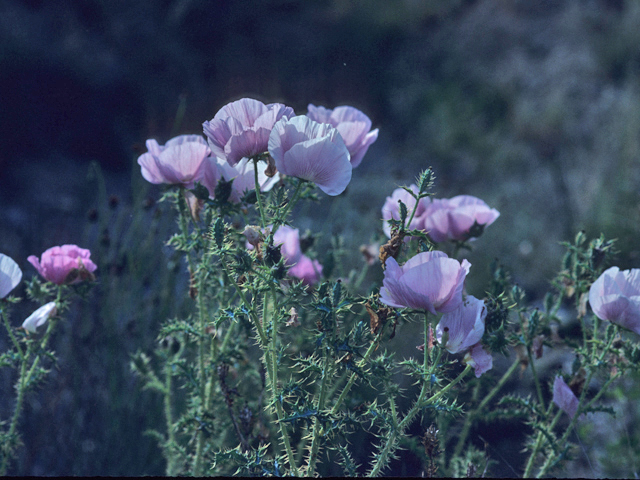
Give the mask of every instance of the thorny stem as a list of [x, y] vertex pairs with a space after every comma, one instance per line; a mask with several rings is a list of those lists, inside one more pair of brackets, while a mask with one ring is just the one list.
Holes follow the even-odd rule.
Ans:
[[[345, 399], [351, 388], [355, 382], [357, 378], [357, 374], [354, 372], [352, 372], [350, 377], [333, 407], [330, 413], [331, 415], [335, 415], [338, 411]], [[361, 360], [359, 366], [361, 367], [365, 365], [371, 355], [376, 349], [378, 345], [378, 342], [382, 333], [383, 329], [382, 328], [374, 339]]]
[[416, 199], [414, 200], [416, 200], [410, 216], [405, 226], [405, 228], [409, 228], [410, 225], [413, 220], [419, 204], [419, 200], [421, 199], [413, 197]]
[[[464, 378], [472, 368], [470, 365], [466, 365], [465, 369], [453, 380], [444, 388], [427, 399], [425, 399], [429, 386], [429, 382], [424, 377], [420, 394], [414, 405], [406, 414], [401, 422], [391, 432], [389, 438], [387, 438], [384, 446], [381, 452], [376, 457], [375, 464], [367, 476], [374, 477], [379, 475], [381, 470], [387, 464], [389, 457], [396, 448], [396, 440], [399, 435], [403, 435], [404, 431], [411, 423], [420, 410], [426, 406], [433, 403], [445, 394]], [[429, 340], [429, 324], [425, 318], [424, 339], [424, 363], [423, 367], [425, 372], [427, 372], [429, 360], [428, 344]]]
[[[317, 411], [319, 416], [324, 407], [329, 380], [333, 375], [333, 363], [326, 348], [324, 348], [323, 357], [323, 363], [321, 387], [317, 405]], [[315, 468], [319, 447], [319, 441], [321, 433], [323, 429], [319, 417], [316, 415], [312, 436], [312, 442], [310, 448], [310, 452], [306, 474], [308, 476], [314, 475]]]
[[[265, 362], [268, 368], [268, 373], [272, 389], [272, 401], [275, 406], [282, 439], [293, 476], [299, 476], [292, 448], [291, 448], [287, 425], [283, 420], [285, 416], [281, 401], [278, 397], [277, 384], [278, 361], [277, 360], [277, 323], [278, 317], [276, 292], [273, 286], [271, 292], [273, 299], [272, 325], [271, 338], [272, 341], [271, 348], [266, 344], [262, 345], [265, 356]], [[267, 293], [265, 293], [263, 308], [263, 325], [267, 324], [268, 300]]]
[[[563, 436], [558, 443], [560, 445], [565, 445], [569, 435], [573, 427], [580, 416], [580, 412], [589, 408], [606, 390], [611, 382], [618, 378], [621, 374], [620, 371], [607, 380], [595, 397], [583, 407], [581, 407], [586, 394], [587, 388], [593, 376], [594, 371], [590, 370], [585, 381], [585, 386], [582, 391], [580, 396], [576, 413], [572, 419]], [[538, 478], [545, 474], [557, 456], [553, 451], [546, 459], [539, 471], [537, 477]], [[593, 332], [593, 341], [591, 359], [593, 364], [595, 363], [597, 330], [599, 327], [598, 317], [594, 317]], [[536, 444], [536, 448], [530, 457], [524, 477], [529, 476], [534, 458], [537, 451], [541, 445], [542, 437], [540, 432]], [[616, 334], [613, 334], [602, 351], [598, 361], [601, 362], [608, 351]], [[554, 428], [561, 415], [562, 411], [560, 409], [550, 425], [550, 429]], [[585, 338], [584, 348], [587, 348], [586, 331], [584, 327], [584, 319], [582, 319], [583, 331]]]
[[0, 309], [0, 314], [2, 317], [7, 331], [19, 355], [21, 360], [24, 360], [24, 354], [21, 347], [14, 334], [8, 319], [3, 309]]
[[[539, 430], [534, 447], [529, 458], [522, 478], [531, 478], [531, 471], [533, 467], [533, 464], [541, 447], [544, 438], [544, 434]], [[547, 418], [550, 414], [554, 404], [550, 403], [548, 407], [545, 416]], [[560, 411], [557, 416], [559, 417]]]
[[[17, 387], [18, 393], [15, 409], [11, 421], [7, 437], [11, 443], [16, 431], [17, 425], [23, 405], [25, 391], [40, 361], [41, 353], [45, 349], [56, 323], [55, 317], [49, 319], [47, 329], [39, 346], [38, 353], [34, 360], [32, 365], [27, 373], [28, 351], [22, 356], [20, 373]], [[10, 456], [10, 450], [9, 448], [4, 452], [0, 469], [0, 476], [5, 476]], [[62, 287], [59, 285], [56, 301], [56, 305], [60, 305], [62, 294]]]
[[460, 455], [470, 431], [473, 422], [483, 410], [486, 406], [495, 396], [501, 389], [510, 377], [515, 371], [520, 363], [519, 359], [516, 358], [510, 368], [506, 371], [498, 382], [493, 388], [485, 397], [475, 410], [467, 415], [464, 423], [463, 428], [453, 454], [454, 457]]
[[[165, 368], [164, 404], [164, 410], [168, 436], [168, 444], [167, 446], [168, 450], [175, 448], [176, 444], [173, 419], [171, 399], [172, 395], [172, 377], [171, 366], [167, 365]], [[176, 476], [175, 465], [175, 457], [171, 452], [167, 452], [167, 459], [166, 476]]]
[[[596, 402], [605, 391], [607, 391], [609, 385], [615, 380], [621, 376], [621, 372], [618, 372], [606, 381], [592, 400], [589, 401], [584, 407], [580, 407], [584, 399], [587, 388], [592, 377], [592, 372], [590, 372], [585, 383], [585, 387], [582, 392], [579, 401], [578, 408], [575, 414], [562, 437], [558, 442], [558, 445], [565, 445], [568, 439], [568, 438], [581, 414], [581, 412], [591, 407], [592, 404]], [[553, 452], [549, 454], [537, 475], [536, 478], [541, 478], [547, 471], [557, 457], [558, 455]], [[551, 430], [556, 424], [563, 411], [561, 409], [554, 419], [550, 427]]]
[[[206, 389], [205, 358], [206, 322], [206, 310], [203, 291], [207, 274], [207, 270], [201, 266], [201, 271], [198, 280], [198, 309], [198, 321], [199, 325], [198, 352], [199, 374], [199, 390], [202, 408], [207, 409]], [[196, 450], [196, 455], [194, 459], [194, 475], [198, 476], [202, 475], [202, 454], [204, 443], [204, 432], [201, 428], [198, 432]], [[202, 261], [204, 264], [204, 256]]]
[[255, 190], [257, 201], [258, 209], [260, 214], [261, 222], [261, 226], [263, 230], [266, 228], [267, 224], [264, 209], [262, 202], [261, 187], [259, 183], [258, 170], [258, 156], [252, 158], [254, 166], [254, 172]]
[[529, 363], [531, 367], [532, 372], [539, 402], [543, 409], [545, 409], [544, 397], [543, 396], [540, 381], [537, 374], [530, 346], [526, 345], [525, 347], [527, 352]]
[[[188, 209], [187, 201], [185, 195], [185, 190], [184, 186], [180, 186], [178, 202], [179, 214], [179, 221], [181, 229], [182, 234], [186, 243], [187, 239], [188, 241], [189, 236], [188, 227], [188, 223], [187, 219], [189, 214]], [[185, 252], [185, 255], [187, 258], [189, 268], [190, 278], [191, 282], [191, 275], [195, 275], [195, 271], [193, 263], [190, 252]]]

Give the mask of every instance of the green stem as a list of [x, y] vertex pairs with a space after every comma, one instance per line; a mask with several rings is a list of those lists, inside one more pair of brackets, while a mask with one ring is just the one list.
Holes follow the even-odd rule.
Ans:
[[[323, 367], [320, 392], [316, 409], [319, 416], [324, 407], [329, 380], [333, 374], [333, 363], [325, 347], [323, 357]], [[323, 429], [318, 415], [316, 416], [312, 436], [312, 440], [306, 473], [306, 476], [314, 476], [315, 472], [315, 466], [319, 449], [319, 440]]]
[[414, 218], [416, 212], [419, 205], [419, 199], [416, 198], [415, 200], [416, 200], [410, 216], [409, 219], [404, 227], [405, 228], [409, 228]]
[[0, 309], [0, 316], [2, 316], [4, 324], [9, 335], [18, 353], [21, 360], [24, 360], [24, 354], [21, 347], [14, 334], [11, 326], [7, 317], [4, 312], [4, 310]]
[[[207, 407], [206, 389], [205, 354], [206, 326], [206, 309], [204, 299], [205, 296], [203, 290], [206, 278], [207, 270], [201, 265], [197, 288], [198, 304], [198, 323], [199, 327], [198, 350], [199, 378], [199, 389], [200, 401], [204, 411]], [[198, 476], [202, 476], [202, 466], [203, 460], [202, 455], [204, 444], [204, 430], [200, 429], [197, 436], [196, 455], [194, 459], [194, 475]], [[204, 264], [206, 256], [201, 260]]]
[[261, 187], [259, 183], [258, 170], [258, 156], [251, 158], [254, 164], [254, 172], [255, 190], [257, 201], [258, 209], [260, 214], [261, 222], [261, 226], [264, 231], [267, 225], [266, 218], [264, 210], [264, 207], [262, 203]]
[[[356, 380], [358, 375], [354, 372], [352, 372], [350, 377], [341, 393], [333, 407], [330, 413], [332, 415], [336, 415], [338, 411]], [[363, 367], [366, 363], [371, 355], [376, 349], [383, 329], [380, 329], [380, 331], [374, 339], [369, 347], [365, 353], [358, 366]]]
[[298, 180], [295, 188], [294, 193], [289, 201], [286, 206], [283, 213], [280, 217], [281, 222], [285, 222], [290, 212], [297, 202], [299, 197], [302, 185], [304, 180], [300, 179], [296, 179]]
[[[262, 345], [272, 390], [272, 401], [275, 405], [278, 422], [280, 429], [282, 440], [284, 444], [292, 475], [297, 477], [299, 475], [289, 437], [287, 425], [283, 420], [285, 417], [284, 410], [278, 397], [277, 376], [278, 369], [277, 356], [277, 324], [278, 316], [276, 308], [277, 304], [275, 296], [275, 289], [272, 287], [271, 292], [274, 296], [274, 310], [272, 316], [271, 348], [266, 343]], [[263, 325], [267, 324], [268, 306], [267, 302], [268, 298], [266, 292], [263, 307]]]
[[[592, 376], [593, 375], [589, 374], [579, 400], [579, 405], [575, 415], [571, 420], [562, 437], [558, 442], [558, 445], [566, 445], [568, 438], [581, 414], [581, 411], [585, 410], [591, 407], [591, 405], [599, 399], [603, 393], [607, 391], [609, 385], [622, 374], [619, 372], [607, 380], [593, 399], [588, 402], [584, 407], [580, 407], [584, 399], [586, 391]], [[547, 471], [557, 456], [553, 451], [546, 459], [536, 478], [542, 477]], [[553, 429], [562, 413], [561, 409], [554, 419], [549, 429]]]
[[[522, 478], [531, 478], [531, 471], [533, 467], [535, 460], [544, 440], [544, 436], [542, 432], [538, 432], [535, 444], [527, 463], [524, 474], [523, 474]], [[554, 404], [550, 403], [546, 412], [545, 417], [546, 419], [550, 414]], [[559, 415], [560, 411], [557, 416]]]
[[453, 454], [454, 457], [460, 455], [464, 446], [474, 420], [476, 419], [487, 405], [495, 396], [499, 392], [510, 377], [515, 371], [520, 363], [519, 359], [516, 358], [510, 368], [506, 371], [498, 382], [493, 388], [485, 397], [475, 410], [467, 415], [463, 428]]
[[539, 403], [543, 409], [545, 409], [544, 396], [543, 398], [542, 390], [539, 378], [538, 378], [533, 357], [531, 350], [531, 347], [527, 345], [526, 347], [529, 363], [531, 367], [532, 373], [537, 394]]
[[386, 466], [390, 456], [392, 455], [396, 448], [397, 438], [405, 433], [403, 432], [412, 422], [421, 409], [428, 405], [433, 403], [443, 396], [463, 379], [472, 368], [471, 365], [466, 365], [465, 369], [453, 380], [445, 387], [427, 399], [425, 400], [430, 383], [427, 379], [426, 372], [435, 369], [439, 360], [439, 356], [429, 369], [429, 322], [425, 318], [424, 335], [424, 346], [423, 369], [426, 375], [423, 377], [421, 390], [418, 398], [413, 406], [406, 414], [403, 419], [397, 426], [397, 428], [393, 428], [382, 449], [376, 457], [376, 461], [367, 476], [374, 477], [379, 476], [382, 469]]
[[[187, 242], [189, 238], [188, 223], [189, 209], [185, 195], [185, 190], [184, 186], [180, 186], [179, 193], [179, 197], [177, 201], [178, 205], [179, 218], [179, 222], [182, 234], [185, 242]], [[186, 255], [189, 267], [189, 271], [190, 275], [194, 275], [195, 273], [191, 257], [190, 252], [186, 252]]]
[[166, 455], [167, 459], [166, 476], [176, 476], [174, 449], [176, 445], [171, 401], [172, 389], [172, 377], [170, 365], [165, 365], [164, 409], [168, 439], [167, 451]]
[[[25, 392], [30, 381], [40, 361], [42, 351], [46, 348], [47, 343], [55, 325], [55, 318], [49, 318], [47, 329], [38, 349], [38, 353], [34, 360], [32, 365], [27, 373], [28, 357], [31, 349], [22, 356], [20, 372], [17, 388], [18, 392], [15, 409], [11, 419], [10, 425], [7, 437], [9, 442], [13, 443], [13, 438], [16, 433], [17, 426], [23, 405]], [[10, 446], [4, 453], [0, 467], [0, 476], [5, 476], [10, 456]], [[56, 303], [59, 305], [61, 297], [62, 288], [59, 287]]]
[[396, 448], [396, 440], [399, 435], [403, 435], [405, 430], [411, 423], [422, 408], [436, 401], [462, 380], [472, 368], [469, 364], [461, 373], [444, 388], [429, 398], [425, 400], [428, 382], [424, 381], [420, 395], [413, 407], [409, 410], [403, 419], [393, 431], [387, 440], [383, 449], [377, 457], [376, 462], [367, 476], [371, 477], [375, 477], [379, 476], [381, 470], [387, 463], [390, 456]]
[[253, 303], [249, 302], [245, 294], [233, 276], [228, 266], [221, 255], [220, 259], [228, 279], [231, 281], [244, 306], [248, 309], [250, 317], [259, 335], [260, 342], [263, 347], [269, 343], [260, 320], [255, 310]]

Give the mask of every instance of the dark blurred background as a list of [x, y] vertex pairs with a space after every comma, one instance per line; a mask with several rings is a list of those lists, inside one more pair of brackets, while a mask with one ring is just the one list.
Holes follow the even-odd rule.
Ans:
[[[304, 114], [308, 103], [330, 107], [352, 105], [367, 113], [381, 132], [344, 195], [321, 204], [338, 215], [328, 222], [310, 209], [300, 211], [299, 224], [326, 235], [342, 234], [354, 253], [353, 266], [359, 262], [357, 248], [380, 232], [380, 207], [396, 186], [411, 183], [422, 168], [434, 166], [437, 197], [473, 194], [499, 210], [502, 216], [487, 230], [468, 257], [473, 265], [467, 288], [481, 296], [491, 259], [499, 257], [535, 302], [546, 289], [563, 253], [558, 242], [571, 239], [580, 229], [618, 239], [620, 268], [638, 267], [640, 119], [640, 3], [633, 0], [281, 0], [241, 2], [218, 0], [0, 1], [0, 248], [20, 264], [27, 278], [34, 273], [25, 258], [57, 244], [76, 243], [102, 254], [99, 273], [103, 275], [96, 296], [118, 304], [118, 291], [146, 275], [129, 255], [141, 247], [131, 229], [149, 232], [162, 212], [152, 205], [160, 189], [143, 184], [135, 161], [150, 136], [163, 143], [175, 133], [202, 133], [201, 124], [226, 103], [246, 96], [285, 103]], [[143, 313], [137, 299], [122, 303], [118, 314], [79, 306], [70, 315], [79, 326], [88, 316], [96, 327], [69, 328], [54, 378], [38, 399], [32, 400], [24, 420], [25, 444], [15, 473], [37, 475], [162, 474], [163, 463], [153, 441], [141, 435], [150, 426], [143, 406], [154, 399], [139, 393], [125, 363], [137, 347], [151, 348], [157, 325], [158, 299], [149, 298]], [[123, 439], [117, 426], [104, 428], [109, 416], [140, 431]], [[95, 348], [108, 348], [112, 371], [101, 371]], [[127, 388], [132, 391], [118, 400], [116, 415], [111, 391]], [[90, 373], [74, 371], [74, 355], [82, 357]], [[7, 418], [13, 401], [1, 401], [0, 418]], [[107, 286], [106, 273], [131, 279]], [[163, 314], [180, 312], [180, 304], [163, 304]], [[11, 375], [2, 373], [2, 392], [10, 391]], [[179, 106], [186, 108], [182, 123], [174, 125]], [[46, 405], [47, 397], [56, 398], [57, 406]], [[165, 236], [154, 244], [160, 250]]]

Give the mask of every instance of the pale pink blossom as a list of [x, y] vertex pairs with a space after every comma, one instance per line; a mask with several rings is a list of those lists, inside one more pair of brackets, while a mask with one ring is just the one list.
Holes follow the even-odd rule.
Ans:
[[197, 181], [202, 181], [206, 166], [205, 159], [212, 153], [206, 142], [200, 135], [181, 135], [171, 139], [162, 147], [156, 140], [150, 139], [146, 141], [148, 152], [138, 157], [138, 163], [141, 167], [141, 173], [146, 180], [154, 184], [179, 184], [191, 189]]
[[18, 284], [21, 280], [22, 276], [22, 271], [14, 260], [4, 254], [0, 254], [0, 299], [5, 298]]
[[34, 333], [37, 331], [37, 328], [47, 322], [46, 321], [57, 313], [56, 302], [49, 302], [39, 308], [35, 311], [23, 322], [22, 327], [28, 331]]
[[[213, 198], [217, 182], [221, 179], [228, 181], [233, 180], [231, 193], [228, 199], [229, 202], [235, 203], [239, 203], [246, 192], [255, 189], [255, 180], [254, 163], [247, 158], [241, 159], [235, 166], [231, 166], [228, 162], [220, 158], [210, 157], [207, 161], [211, 163], [211, 167], [206, 170], [202, 183], [209, 191], [211, 198]], [[258, 162], [258, 180], [261, 191], [267, 192], [279, 181], [280, 177], [277, 172], [273, 177], [266, 176], [265, 172], [268, 166], [266, 162]]]
[[59, 285], [66, 284], [73, 284], [92, 277], [91, 272], [95, 271], [97, 267], [90, 259], [90, 251], [79, 247], [75, 245], [63, 245], [50, 248], [43, 253], [40, 260], [33, 254], [26, 259], [37, 269], [41, 276], [47, 280]]
[[269, 138], [269, 152], [274, 159], [277, 170], [282, 174], [289, 175], [313, 182], [325, 193], [333, 196], [338, 195], [344, 191], [351, 179], [352, 171], [352, 166], [350, 162], [350, 155], [338, 130], [328, 124], [322, 124], [315, 122], [306, 116], [299, 116], [289, 119], [282, 119], [276, 123]]
[[263, 153], [267, 151], [269, 136], [274, 125], [280, 119], [293, 117], [295, 114], [292, 108], [278, 103], [266, 104], [254, 99], [245, 98], [229, 103], [220, 109], [211, 120], [203, 123], [204, 132], [208, 139], [211, 149], [215, 156], [225, 159], [231, 166], [235, 166], [243, 157], [252, 157]]
[[297, 261], [288, 271], [289, 275], [299, 279], [306, 285], [314, 285], [320, 281], [322, 274], [323, 266], [316, 260], [312, 260], [304, 254], [299, 257]]
[[444, 346], [450, 353], [457, 353], [465, 351], [469, 349], [481, 340], [485, 330], [485, 319], [487, 314], [487, 310], [483, 301], [472, 296], [468, 295], [456, 309], [443, 315], [436, 328], [436, 334], [438, 342], [442, 342], [443, 336], [447, 335], [447, 340]]
[[[475, 197], [467, 195], [461, 195], [448, 199], [435, 199], [427, 203], [424, 211], [420, 219], [430, 238], [436, 243], [448, 240], [465, 241], [482, 232], [483, 228], [493, 223], [500, 215], [498, 211], [487, 206], [485, 202]], [[479, 228], [478, 232], [473, 231], [474, 224]]]
[[274, 232], [273, 239], [274, 245], [280, 245], [281, 254], [285, 259], [286, 266], [290, 266], [297, 262], [302, 255], [300, 244], [299, 230], [287, 225], [282, 225]]
[[[323, 268], [321, 264], [316, 260], [312, 260], [301, 252], [299, 230], [286, 225], [281, 225], [275, 232], [273, 236], [273, 244], [280, 247], [280, 251], [288, 269], [288, 274], [303, 281], [307, 285], [311, 285], [315, 284], [320, 280]], [[254, 247], [249, 240], [249, 236], [247, 236], [247, 248], [252, 250]], [[266, 236], [269, 232], [263, 232]]]
[[309, 103], [307, 116], [318, 123], [328, 123], [335, 127], [339, 132], [343, 139], [351, 157], [350, 161], [353, 168], [358, 167], [369, 147], [378, 138], [378, 129], [371, 131], [371, 121], [368, 116], [356, 108], [348, 106], [339, 106], [332, 110], [321, 106], [317, 107]]
[[464, 358], [464, 362], [474, 368], [474, 373], [478, 379], [483, 373], [485, 373], [493, 367], [492, 357], [489, 353], [485, 351], [480, 343], [477, 343], [467, 352]]
[[579, 403], [579, 400], [561, 376], [556, 376], [553, 387], [553, 402], [562, 410], [572, 418], [576, 415]]
[[471, 265], [465, 258], [460, 264], [457, 260], [449, 258], [445, 253], [438, 251], [420, 253], [410, 259], [401, 267], [393, 257], [387, 259], [383, 285], [380, 291], [380, 301], [385, 304], [397, 308], [406, 307], [427, 310], [433, 314], [450, 312], [458, 308], [462, 301], [462, 292], [465, 278]]
[[[416, 199], [408, 192], [402, 188], [395, 189], [391, 196], [387, 197], [382, 209], [383, 226], [383, 230], [387, 237], [391, 238], [391, 228], [388, 222], [389, 219], [401, 220], [399, 200], [407, 206], [407, 221], [416, 204]], [[407, 228], [412, 229], [423, 229], [423, 224], [421, 217], [425, 210], [425, 199], [420, 199], [413, 219]], [[417, 196], [418, 192], [418, 188], [414, 183], [409, 187]]]
[[593, 311], [600, 319], [609, 321], [640, 334], [640, 269], [635, 269], [620, 271], [618, 267], [612, 267], [603, 272], [600, 276], [592, 285], [589, 292], [589, 302]]

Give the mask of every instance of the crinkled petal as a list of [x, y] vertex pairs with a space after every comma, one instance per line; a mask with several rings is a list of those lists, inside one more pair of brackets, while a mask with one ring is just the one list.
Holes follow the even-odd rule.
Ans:
[[335, 121], [335, 125], [345, 122], [357, 122], [363, 124], [363, 129], [368, 132], [371, 128], [371, 121], [368, 116], [356, 108], [348, 106], [340, 106], [333, 109], [330, 117], [332, 125]]
[[51, 317], [55, 315], [57, 311], [55, 302], [49, 302], [39, 308], [34, 312], [23, 322], [22, 327], [27, 330], [33, 333], [37, 332], [37, 327], [42, 325]]
[[268, 140], [270, 131], [263, 128], [256, 130], [246, 130], [236, 135], [232, 136], [228, 143], [226, 148], [227, 154], [226, 158], [230, 165], [235, 166], [243, 157], [250, 157], [265, 152], [267, 149]]
[[479, 378], [484, 373], [492, 369], [492, 356], [481, 347], [483, 346], [479, 343], [472, 347], [465, 356], [464, 361], [473, 367], [476, 377]]
[[141, 173], [144, 178], [150, 183], [157, 184], [164, 183], [164, 177], [161, 172], [160, 168], [157, 163], [156, 157], [155, 157], [150, 153], [145, 153], [138, 157], [137, 163], [141, 166]]
[[214, 156], [224, 158], [226, 158], [226, 152], [225, 148], [232, 135], [231, 130], [225, 119], [213, 119], [210, 121], [205, 121], [203, 124], [203, 130], [208, 140], [208, 143]]
[[445, 332], [448, 332], [448, 338], [445, 348], [451, 353], [456, 353], [464, 351], [477, 343], [481, 340], [485, 330], [485, 320], [487, 311], [483, 301], [469, 295], [455, 311], [444, 314], [441, 319], [436, 328], [437, 341], [441, 342]]
[[175, 184], [182, 184], [189, 187], [193, 186], [194, 182], [202, 178], [204, 171], [204, 159], [209, 156], [211, 152], [207, 145], [199, 142], [189, 142], [174, 145], [165, 148], [158, 158], [158, 167], [164, 179], [164, 183]]
[[367, 151], [370, 146], [377, 140], [379, 131], [377, 128], [364, 136], [362, 140], [359, 145], [353, 148], [353, 152], [350, 148], [351, 161], [353, 168], [358, 167]]
[[305, 285], [314, 285], [320, 280], [322, 272], [322, 265], [316, 260], [312, 260], [305, 255], [301, 255], [296, 264], [289, 269], [288, 274], [301, 280], [302, 280]]
[[0, 299], [6, 297], [18, 284], [22, 278], [22, 272], [17, 263], [11, 258], [4, 254], [0, 254]]
[[599, 318], [613, 322], [640, 334], [640, 269], [634, 269], [621, 271], [616, 267], [611, 267], [602, 274], [592, 285], [589, 292], [589, 302], [593, 311]]
[[293, 145], [306, 141], [310, 138], [307, 128], [307, 123], [302, 119], [302, 115], [288, 120], [278, 121], [274, 126], [270, 135], [268, 145], [268, 150], [276, 164], [276, 168], [280, 171], [279, 164], [282, 165], [284, 158], [284, 154], [291, 149]]
[[352, 170], [348, 152], [344, 146], [331, 142], [328, 137], [322, 137], [294, 145], [285, 155], [279, 166], [277, 161], [276, 166], [280, 172], [306, 180], [312, 181], [325, 193], [332, 196], [338, 195], [344, 191], [351, 180]]
[[273, 237], [274, 245], [281, 245], [281, 253], [285, 259], [286, 265], [292, 265], [297, 262], [298, 262], [302, 254], [300, 246], [299, 230], [286, 225], [283, 225], [278, 228]]
[[[67, 245], [52, 247], [44, 252], [39, 260], [33, 255], [26, 258], [38, 271], [45, 279], [59, 285], [64, 284], [70, 272], [78, 269], [83, 268], [89, 272], [95, 271], [97, 267], [90, 259], [90, 251], [71, 244]], [[75, 283], [81, 281], [80, 276], [70, 283]]]
[[561, 376], [557, 376], [554, 381], [553, 390], [553, 402], [562, 410], [572, 418], [576, 415], [579, 403], [579, 400]]
[[207, 144], [206, 140], [200, 135], [191, 134], [189, 135], [179, 135], [167, 141], [164, 146], [165, 149], [169, 147], [174, 146], [181, 145], [187, 143], [198, 143], [206, 146]]
[[309, 103], [308, 107], [308, 111], [307, 116], [313, 120], [319, 123], [331, 123], [330, 117], [331, 119], [332, 110], [321, 106], [316, 107], [315, 105]]
[[244, 98], [230, 103], [224, 106], [215, 114], [214, 119], [225, 119], [230, 117], [236, 119], [247, 127], [253, 126], [255, 121], [267, 110], [267, 106], [263, 103], [257, 100], [249, 98]]
[[[390, 237], [391, 228], [388, 222], [389, 219], [399, 220], [401, 219], [399, 201], [401, 201], [406, 205], [408, 212], [412, 211], [415, 205], [415, 198], [410, 195], [407, 191], [401, 188], [399, 188], [393, 191], [392, 195], [387, 197], [382, 208], [383, 230], [387, 237]], [[415, 216], [409, 228], [415, 228], [417, 219], [424, 207], [419, 205]], [[418, 188], [414, 183], [409, 187], [414, 193], [418, 194]]]

